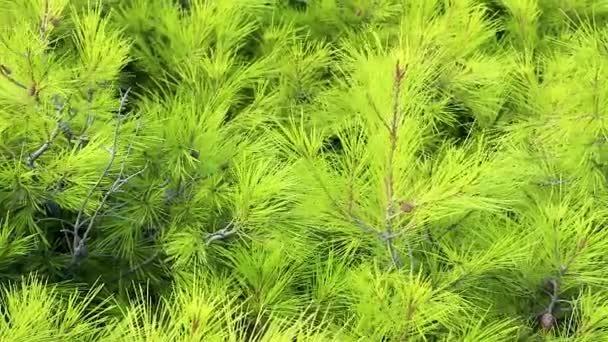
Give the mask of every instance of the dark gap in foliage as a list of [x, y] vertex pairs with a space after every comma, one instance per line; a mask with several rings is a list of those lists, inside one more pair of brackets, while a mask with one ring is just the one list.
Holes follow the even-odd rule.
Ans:
[[324, 153], [330, 153], [339, 154], [343, 153], [343, 147], [342, 142], [338, 135], [334, 134], [326, 138], [325, 139], [321, 148], [321, 152]]
[[70, 36], [70, 32], [62, 32], [63, 28], [60, 26], [61, 22], [56, 23], [58, 26], [55, 31], [52, 32], [49, 38], [49, 44], [46, 52], [56, 51], [64, 51], [66, 52], [73, 48], [72, 43], [72, 37]]
[[449, 3], [447, 2], [437, 2], [436, 6], [435, 11], [436, 16], [439, 17], [446, 15], [448, 9]]
[[191, 9], [191, 0], [173, 0], [174, 2], [179, 8], [183, 13], [189, 13]]
[[502, 42], [504, 39], [506, 35], [507, 31], [503, 29], [498, 29], [500, 30], [496, 30], [495, 37], [497, 42]]
[[[152, 82], [153, 78], [150, 74], [139, 67], [137, 61], [129, 61], [122, 69], [120, 72], [120, 87], [124, 93], [129, 87], [134, 94], [142, 94], [147, 91], [154, 87], [154, 82]], [[131, 107], [131, 100], [126, 104]]]
[[241, 90], [239, 96], [240, 101], [235, 101], [228, 109], [225, 115], [224, 114], [223, 124], [226, 125], [232, 121], [236, 116], [255, 101], [255, 89], [252, 87], [246, 87]]
[[[120, 85], [123, 90], [130, 88], [134, 94], [153, 93], [163, 99], [176, 93], [171, 87], [162, 86], [157, 82], [161, 81], [164, 75], [155, 75], [141, 66], [141, 62], [136, 60], [130, 60], [120, 71]], [[155, 62], [159, 64], [159, 69], [168, 73], [173, 69], [163, 61], [158, 53], [156, 53], [157, 49], [170, 46], [170, 38], [163, 34], [159, 34], [154, 27], [133, 33], [132, 34], [139, 35], [146, 45], [140, 48], [145, 49], [147, 45], [152, 54], [158, 57]], [[179, 82], [179, 79], [173, 75], [169, 74], [170, 78], [175, 82]]]
[[[484, 17], [487, 21], [502, 20], [509, 15], [508, 10], [502, 2], [489, 0], [486, 9], [486, 13]], [[508, 33], [502, 24], [500, 29], [496, 30], [495, 37], [497, 42], [500, 43], [502, 42]]]
[[455, 142], [458, 147], [464, 143], [465, 143], [475, 125], [475, 117], [471, 110], [463, 103], [453, 96], [445, 107], [447, 113], [448, 111], [453, 116], [454, 120], [457, 124], [451, 125], [443, 123], [439, 125], [438, 133], [447, 139]]
[[508, 101], [499, 108], [498, 112], [492, 122], [489, 126], [490, 129], [498, 129], [503, 126], [499, 125], [503, 120], [504, 116], [509, 114], [512, 113], [512, 108], [510, 108]]
[[[348, 141], [352, 139], [352, 141], [357, 140], [357, 144], [366, 145], [368, 141], [367, 135], [363, 127], [351, 127], [347, 128], [344, 128], [324, 138], [322, 145], [320, 149], [321, 153], [331, 153], [337, 155], [341, 155], [345, 153], [344, 148], [344, 144], [348, 145]], [[346, 141], [342, 141], [342, 139], [346, 139]]]
[[250, 33], [248, 37], [246, 38], [246, 42], [242, 45], [236, 51], [236, 55], [238, 55], [240, 60], [249, 62], [253, 62], [264, 56], [261, 50], [261, 44], [263, 37], [265, 28], [258, 26], [254, 31]]
[[[535, 63], [534, 70], [535, 75], [539, 83], [540, 84], [544, 83], [544, 65], [541, 63]], [[537, 61], [539, 57], [540, 59], [540, 56], [537, 56]]]
[[304, 12], [305, 11], [308, 9], [309, 3], [308, 5], [309, 0], [284, 0], [287, 5], [292, 8], [298, 11]]

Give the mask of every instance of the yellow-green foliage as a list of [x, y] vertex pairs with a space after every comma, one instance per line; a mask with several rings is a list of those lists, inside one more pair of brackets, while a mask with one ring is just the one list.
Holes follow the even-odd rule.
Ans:
[[608, 341], [608, 120], [608, 0], [0, 0], [0, 314], [0, 341], [530, 341], [543, 340]]

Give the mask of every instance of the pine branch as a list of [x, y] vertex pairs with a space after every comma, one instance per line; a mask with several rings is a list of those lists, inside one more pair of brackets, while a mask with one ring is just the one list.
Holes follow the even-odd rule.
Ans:
[[402, 262], [399, 256], [394, 249], [393, 244], [391, 240], [405, 232], [395, 233], [391, 231], [380, 231], [364, 221], [360, 216], [356, 214], [351, 202], [349, 202], [349, 206], [345, 209], [334, 197], [321, 178], [314, 167], [311, 168], [312, 174], [316, 179], [334, 208], [345, 218], [346, 218], [364, 233], [373, 235], [381, 241], [389, 246], [389, 252], [391, 256], [391, 260], [397, 265], [400, 265], [400, 269], [402, 266]]
[[[385, 187], [387, 202], [388, 200], [385, 217], [385, 230], [387, 235], [390, 236], [393, 234], [395, 213], [394, 182], [394, 172], [395, 154], [397, 149], [398, 139], [399, 121], [401, 120], [400, 99], [402, 83], [405, 75], [405, 69], [401, 67], [399, 61], [396, 64], [394, 78], [394, 92], [392, 116], [390, 126], [388, 126], [390, 143], [386, 177], [385, 180]], [[399, 269], [403, 267], [403, 263], [393, 244], [392, 239], [386, 239], [387, 248], [396, 267]], [[410, 258], [411, 267], [410, 271], [413, 272], [414, 268], [414, 260]], [[412, 257], [411, 246], [407, 246]]]

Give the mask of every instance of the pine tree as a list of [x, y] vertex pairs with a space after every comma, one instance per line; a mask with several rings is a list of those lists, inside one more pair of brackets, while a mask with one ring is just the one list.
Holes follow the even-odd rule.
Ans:
[[0, 313], [0, 341], [524, 341], [547, 340], [600, 341], [608, 338], [608, 261], [604, 255], [608, 247], [608, 150], [607, 146], [608, 2], [597, 0], [273, 0], [125, 0], [0, 0]]

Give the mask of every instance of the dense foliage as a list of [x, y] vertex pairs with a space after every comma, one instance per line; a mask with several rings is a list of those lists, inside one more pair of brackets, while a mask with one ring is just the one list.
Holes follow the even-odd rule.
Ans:
[[608, 0], [235, 0], [0, 0], [0, 313], [0, 341], [463, 341], [608, 340], [608, 28]]

